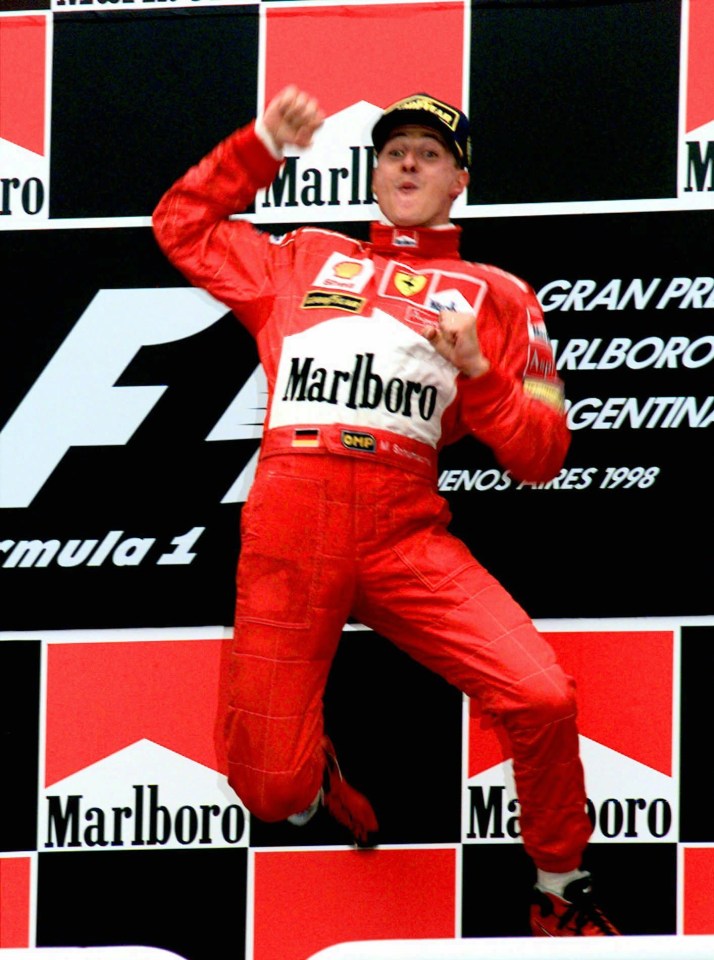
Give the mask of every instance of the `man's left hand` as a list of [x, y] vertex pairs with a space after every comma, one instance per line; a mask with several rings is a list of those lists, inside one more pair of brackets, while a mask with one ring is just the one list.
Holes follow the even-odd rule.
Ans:
[[440, 355], [449, 361], [468, 377], [478, 377], [490, 369], [490, 363], [482, 352], [477, 332], [476, 316], [472, 313], [443, 310], [439, 315], [438, 327], [426, 327], [425, 335]]

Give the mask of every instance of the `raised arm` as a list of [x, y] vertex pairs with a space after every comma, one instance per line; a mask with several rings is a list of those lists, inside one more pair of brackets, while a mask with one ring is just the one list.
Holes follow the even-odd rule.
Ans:
[[270, 238], [247, 221], [235, 217], [252, 203], [260, 189], [267, 188], [277, 175], [282, 161], [282, 150], [287, 145], [308, 146], [325, 117], [315, 99], [293, 86], [287, 86], [271, 100], [262, 117], [229, 135], [167, 190], [154, 210], [152, 225], [157, 242], [167, 257], [193, 285], [205, 289], [235, 312], [248, 329], [255, 334], [268, 314], [274, 292]]

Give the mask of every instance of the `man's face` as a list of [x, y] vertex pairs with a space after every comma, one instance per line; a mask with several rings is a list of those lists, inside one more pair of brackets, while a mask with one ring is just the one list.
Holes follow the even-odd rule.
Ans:
[[432, 227], [449, 222], [451, 206], [468, 183], [469, 175], [467, 171], [459, 167], [453, 155], [439, 135], [432, 128], [416, 125], [397, 126], [378, 155], [378, 161], [373, 174], [373, 190], [383, 215], [395, 225], [404, 227], [413, 226]]

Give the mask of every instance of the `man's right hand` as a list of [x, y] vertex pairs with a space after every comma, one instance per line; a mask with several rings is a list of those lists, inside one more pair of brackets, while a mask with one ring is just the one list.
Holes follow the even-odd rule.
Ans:
[[310, 146], [314, 134], [324, 121], [325, 115], [316, 99], [293, 85], [286, 87], [273, 98], [265, 109], [262, 119], [265, 128], [272, 138], [277, 147], [281, 150], [288, 144], [304, 148]]

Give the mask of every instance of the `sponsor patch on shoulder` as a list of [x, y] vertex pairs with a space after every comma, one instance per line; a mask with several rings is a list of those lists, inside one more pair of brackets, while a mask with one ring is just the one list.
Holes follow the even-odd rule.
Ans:
[[354, 431], [341, 430], [341, 441], [343, 446], [348, 449], [374, 453], [377, 448], [376, 439], [372, 434]]
[[541, 341], [549, 345], [550, 341], [545, 324], [544, 320], [542, 316], [532, 315], [530, 309], [527, 309], [527, 321], [529, 337], [530, 342]]
[[526, 377], [523, 382], [524, 391], [528, 396], [541, 401], [561, 412], [564, 410], [564, 393], [562, 385], [558, 382], [548, 381], [541, 379]]
[[319, 291], [315, 290], [307, 292], [301, 305], [301, 309], [332, 309], [343, 310], [352, 313], [357, 313], [361, 312], [366, 302], [365, 298], [333, 291]]

